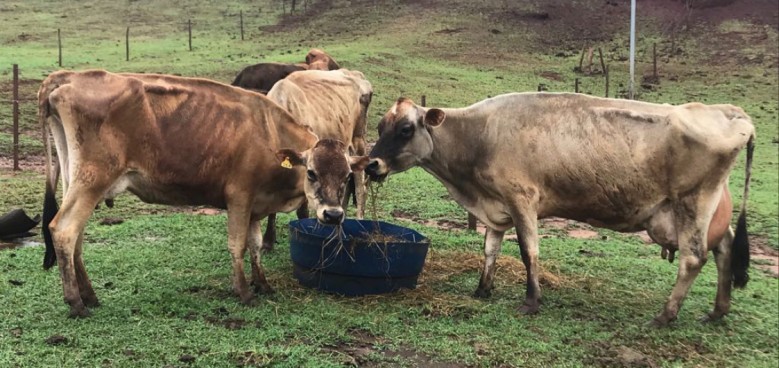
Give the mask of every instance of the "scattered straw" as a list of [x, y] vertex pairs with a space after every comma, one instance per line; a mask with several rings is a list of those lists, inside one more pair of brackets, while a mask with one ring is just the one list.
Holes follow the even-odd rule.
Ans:
[[[481, 272], [484, 265], [484, 258], [481, 254], [460, 251], [448, 252], [430, 252], [428, 254], [425, 266], [419, 280], [425, 283], [433, 283], [446, 280], [454, 276], [469, 272]], [[526, 281], [526, 273], [524, 265], [519, 259], [506, 255], [502, 255], [496, 260], [495, 283], [513, 284]], [[552, 288], [563, 286], [565, 280], [559, 276], [559, 269], [551, 263], [546, 266], [555, 271], [551, 272], [539, 265], [540, 272], [539, 281], [541, 285]]]

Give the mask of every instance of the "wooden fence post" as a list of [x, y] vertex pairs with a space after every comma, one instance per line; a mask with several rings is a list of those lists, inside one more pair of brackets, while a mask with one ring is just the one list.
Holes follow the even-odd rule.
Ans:
[[126, 61], [129, 61], [130, 50], [129, 43], [129, 33], [130, 29], [129, 25], [126, 29]]
[[608, 98], [609, 94], [609, 69], [607, 65], [604, 69], [605, 77], [605, 97]]
[[575, 78], [575, 93], [579, 93], [579, 78]]
[[191, 19], [188, 19], [188, 33], [189, 47], [189, 51], [192, 51], [192, 34]]
[[423, 95], [421, 97], [421, 106], [424, 107], [426, 106], [426, 97], [427, 96]]
[[59, 28], [58, 28], [57, 32], [58, 48], [58, 63], [59, 67], [62, 67], [62, 51], [61, 36], [61, 32]]
[[19, 75], [18, 64], [13, 64], [13, 99], [12, 103], [13, 115], [13, 171], [20, 171], [19, 162], [19, 92]]
[[656, 43], [653, 43], [653, 76], [655, 83], [656, 83], [658, 79], [657, 72], [657, 60], [656, 47]]
[[605, 73], [606, 68], [605, 66], [604, 57], [603, 59], [602, 49], [599, 47], [598, 49], [600, 61], [603, 73]]
[[243, 42], [244, 38], [244, 26], [242, 10], [240, 12], [240, 29], [241, 39]]

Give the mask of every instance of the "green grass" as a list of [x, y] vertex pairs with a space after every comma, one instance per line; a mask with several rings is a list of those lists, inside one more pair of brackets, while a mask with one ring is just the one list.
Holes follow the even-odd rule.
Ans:
[[[277, 293], [248, 308], [239, 304], [230, 291], [230, 268], [224, 216], [193, 215], [190, 209], [147, 205], [128, 195], [118, 198], [114, 209], [98, 208], [86, 230], [85, 260], [102, 305], [88, 320], [68, 320], [58, 273], [41, 271], [42, 251], [40, 246], [0, 252], [0, 366], [346, 366], [428, 366], [440, 363], [464, 366], [627, 366], [623, 352], [629, 347], [654, 366], [729, 366], [774, 367], [779, 359], [779, 282], [754, 268], [748, 289], [734, 292], [733, 311], [723, 322], [705, 326], [695, 320], [712, 307], [716, 283], [715, 265], [710, 261], [696, 282], [677, 320], [671, 328], [656, 330], [643, 325], [657, 313], [671, 290], [678, 266], [660, 259], [658, 246], [647, 246], [633, 236], [600, 230], [607, 240], [576, 240], [555, 229], [541, 228], [541, 265], [563, 281], [556, 287], [545, 286], [542, 314], [528, 318], [515, 312], [524, 295], [524, 285], [507, 269], [499, 269], [494, 297], [481, 301], [470, 297], [478, 282], [478, 266], [440, 275], [425, 274], [418, 290], [367, 298], [342, 298], [304, 289], [292, 278], [285, 226], [290, 216], [279, 218], [279, 248], [262, 259]], [[581, 46], [566, 34], [530, 21], [499, 18], [507, 6], [520, 13], [533, 7], [501, 1], [476, 2], [454, 1], [316, 2], [327, 5], [308, 15], [281, 16], [280, 1], [83, 1], [53, 5], [44, 0], [2, 2], [0, 15], [0, 101], [10, 99], [10, 64], [20, 63], [23, 98], [34, 98], [41, 79], [57, 67], [56, 28], [63, 29], [64, 68], [174, 73], [229, 82], [242, 67], [261, 61], [299, 62], [311, 46], [326, 49], [345, 67], [364, 71], [376, 90], [369, 116], [369, 140], [376, 139], [376, 123], [398, 96], [427, 97], [428, 106], [462, 106], [505, 92], [534, 90], [542, 82], [552, 91], [571, 91], [577, 77], [584, 93], [603, 94], [603, 78], [573, 73]], [[698, 28], [675, 41], [685, 52], [660, 59], [661, 86], [640, 92], [641, 100], [672, 103], [694, 102], [739, 104], [752, 116], [758, 132], [749, 209], [750, 234], [779, 249], [779, 168], [776, 53], [777, 30], [739, 20]], [[464, 226], [467, 216], [435, 179], [418, 168], [390, 178], [379, 193], [377, 216], [416, 229], [432, 239], [430, 258], [453, 264], [463, 252], [480, 259], [482, 235], [427, 226], [422, 221], [450, 221]], [[0, 215], [17, 206], [37, 215], [42, 207], [43, 176], [33, 170], [15, 173], [3, 168], [0, 172]], [[627, 85], [626, 38], [625, 33], [598, 41], [611, 68], [611, 96]], [[650, 70], [650, 44], [657, 40], [660, 52], [671, 47], [658, 19], [641, 18], [638, 74]], [[42, 153], [34, 101], [22, 102], [22, 156], [38, 156]], [[0, 157], [11, 157], [10, 104], [0, 106]], [[736, 207], [741, 203], [744, 155], [730, 177]], [[601, 11], [601, 1], [575, 2], [582, 17]], [[237, 11], [243, 10], [248, 40], [239, 41]], [[124, 61], [124, 31], [131, 26], [131, 61]], [[187, 50], [185, 20], [193, 19], [193, 52]], [[517, 243], [504, 241], [503, 256], [517, 258]], [[104, 217], [120, 217], [126, 222], [115, 226], [97, 225]], [[45, 341], [55, 334], [68, 339], [60, 346]], [[722, 59], [711, 56], [723, 50], [738, 56]], [[713, 50], [709, 44], [726, 38], [731, 42]], [[182, 355], [194, 356], [192, 364], [179, 361]], [[451, 34], [437, 32], [444, 29], [463, 29]]]
[[[695, 320], [711, 307], [717, 277], [713, 266], [706, 267], [691, 293], [677, 323], [671, 328], [658, 330], [643, 326], [660, 307], [673, 282], [675, 267], [658, 258], [656, 249], [626, 237], [615, 241], [580, 241], [561, 237], [544, 238], [541, 264], [558, 269], [563, 286], [545, 289], [543, 314], [532, 317], [519, 316], [514, 308], [521, 302], [524, 288], [504, 272], [498, 272], [496, 295], [484, 301], [469, 297], [479, 278], [475, 269], [421, 285], [419, 290], [372, 298], [344, 298], [317, 293], [298, 286], [292, 277], [285, 232], [278, 249], [262, 260], [277, 294], [262, 298], [256, 307], [242, 307], [230, 293], [230, 269], [224, 216], [174, 215], [138, 215], [112, 227], [89, 225], [86, 264], [102, 304], [88, 320], [66, 319], [67, 307], [62, 301], [58, 273], [40, 271], [41, 248], [28, 248], [0, 253], [0, 266], [5, 270], [0, 292], [6, 306], [0, 313], [0, 360], [4, 365], [106, 365], [111, 366], [176, 364], [182, 354], [194, 355], [197, 366], [228, 365], [249, 351], [278, 366], [337, 365], [340, 361], [327, 350], [342, 344], [357, 344], [355, 331], [384, 339], [380, 349], [393, 350], [410, 347], [437, 360], [484, 366], [504, 364], [573, 366], [610, 360], [620, 346], [630, 347], [662, 365], [748, 362], [747, 366], [769, 366], [777, 357], [776, 346], [778, 317], [771, 305], [777, 305], [776, 280], [755, 273], [748, 290], [734, 293], [733, 311], [723, 324], [702, 325]], [[430, 257], [448, 258], [455, 250], [475, 249], [480, 238], [466, 234], [467, 244], [457, 244], [454, 234], [426, 229], [434, 246]], [[47, 338], [60, 334], [69, 340], [62, 346], [47, 345]], [[578, 248], [605, 254], [602, 258], [579, 255]], [[516, 257], [516, 245], [506, 241], [504, 253]], [[24, 282], [18, 287], [8, 280]], [[22, 329], [19, 337], [11, 333]]]

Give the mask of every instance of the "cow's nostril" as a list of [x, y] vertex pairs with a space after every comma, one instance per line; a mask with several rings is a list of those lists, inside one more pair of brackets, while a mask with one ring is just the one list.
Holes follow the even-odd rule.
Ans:
[[366, 168], [366, 171], [370, 174], [378, 174], [379, 164], [378, 160], [375, 159], [371, 161]]
[[342, 210], [338, 209], [325, 209], [323, 215], [324, 222], [330, 224], [339, 223], [342, 221], [344, 214]]

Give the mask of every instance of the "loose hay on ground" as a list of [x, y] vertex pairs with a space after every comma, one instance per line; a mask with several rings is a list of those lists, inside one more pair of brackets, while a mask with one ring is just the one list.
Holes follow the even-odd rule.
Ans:
[[[424, 283], [436, 282], [448, 279], [453, 276], [468, 272], [479, 272], [483, 269], [484, 261], [483, 255], [475, 253], [458, 251], [448, 252], [435, 252], [431, 250], [428, 255], [420, 280]], [[497, 266], [496, 273], [496, 283], [514, 283], [526, 281], [526, 272], [523, 264], [519, 259], [509, 256], [499, 256], [496, 262]], [[563, 285], [567, 281], [559, 276], [559, 270], [557, 266], [548, 263], [540, 268], [539, 282], [543, 285], [554, 289]], [[547, 266], [554, 271], [545, 270]]]

